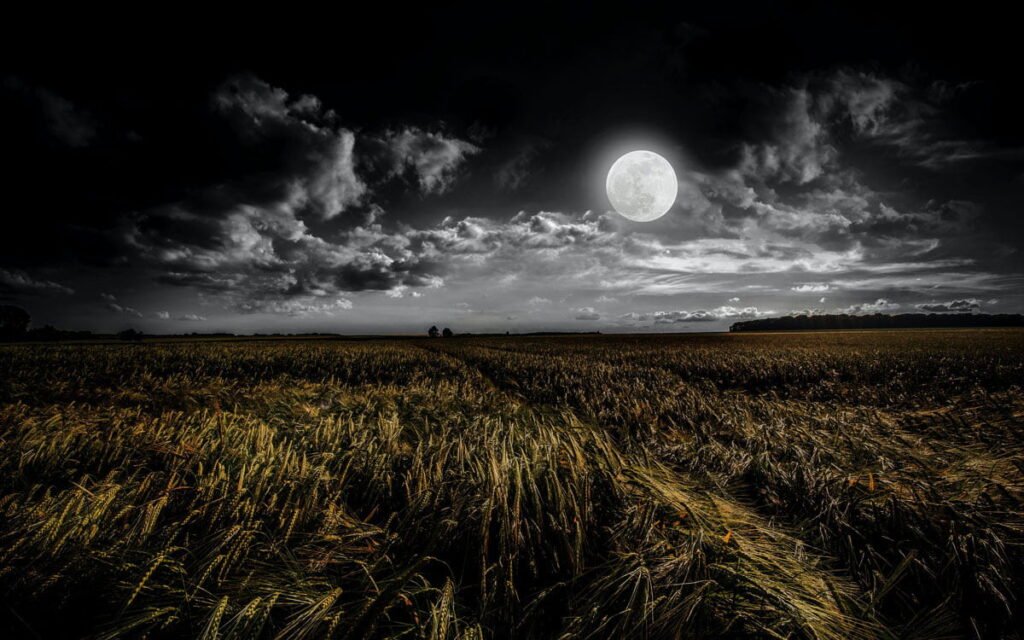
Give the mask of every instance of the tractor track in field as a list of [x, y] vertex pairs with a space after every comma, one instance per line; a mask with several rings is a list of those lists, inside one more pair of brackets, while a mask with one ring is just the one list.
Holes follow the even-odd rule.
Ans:
[[441, 355], [456, 361], [477, 375], [487, 389], [494, 392], [508, 397], [531, 408], [537, 408], [536, 404], [532, 402], [523, 394], [507, 385], [498, 382], [478, 365], [459, 355], [453, 350], [446, 349], [442, 347], [432, 347], [419, 343], [415, 343], [416, 347], [434, 355]]
[[[691, 487], [713, 498], [721, 498], [744, 507], [753, 515], [763, 520], [763, 526], [790, 536], [819, 553], [823, 562], [838, 574], [853, 581], [857, 575], [858, 558], [845, 556], [839, 549], [821, 547], [808, 523], [811, 513], [786, 513], [763, 496], [757, 478], [728, 479], [728, 473], [718, 474], [709, 469], [702, 471], [689, 467], [684, 460], [675, 459], [667, 450], [653, 454]], [[523, 392], [499, 376], [492, 376], [480, 363], [487, 355], [467, 356], [456, 347], [418, 345], [423, 349], [455, 359], [477, 373], [486, 386], [496, 392], [519, 401], [538, 413], [563, 413], [569, 410], [578, 420], [580, 407], [531, 401]], [[906, 416], [895, 407], [871, 407], [865, 412], [864, 407], [845, 406], [833, 407], [830, 412], [841, 422], [849, 420], [866, 426], [871, 413], [886, 421], [890, 437], [908, 455], [921, 445], [920, 436], [906, 421]], [[881, 475], [870, 476], [866, 473], [852, 476], [865, 492], [874, 493], [877, 481], [879, 496], [901, 491], [902, 482], [892, 483]], [[737, 400], [756, 402], [767, 399], [765, 393], [718, 388], [721, 397], [738, 396]], [[824, 403], [796, 398], [779, 398], [784, 405], [821, 409]], [[678, 371], [668, 367], [653, 365], [661, 372], [684, 385], [690, 382]], [[606, 423], [595, 416], [586, 416], [582, 421], [604, 430], [615, 430], [614, 425]], [[507, 355], [511, 350], [490, 348], [486, 345], [473, 345], [487, 352]], [[920, 418], [926, 421], [938, 410], [923, 412]], [[522, 350], [511, 353], [532, 356], [543, 355]], [[905, 455], [906, 460], [915, 460], [925, 470], [918, 456]], [[932, 446], [942, 450], [945, 443], [933, 441]], [[943, 416], [960, 403], [954, 403], [954, 407], [940, 412]], [[830, 424], [822, 423], [822, 428], [829, 428]], [[813, 411], [820, 417], [820, 411]], [[862, 594], [865, 588], [861, 583]]]

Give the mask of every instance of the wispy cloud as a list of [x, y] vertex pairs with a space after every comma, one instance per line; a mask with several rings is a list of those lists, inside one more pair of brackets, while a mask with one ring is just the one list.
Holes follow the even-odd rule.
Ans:
[[75, 293], [73, 289], [60, 283], [41, 278], [35, 277], [22, 270], [0, 268], [0, 297], [12, 297], [28, 295], [36, 295], [57, 293], [62, 294], [70, 294]]
[[901, 304], [892, 302], [883, 298], [879, 298], [873, 302], [869, 302], [854, 304], [841, 311], [850, 314], [870, 314], [894, 311], [900, 308]]
[[969, 313], [980, 310], [982, 305], [981, 301], [975, 298], [970, 298], [966, 299], [959, 299], [946, 302], [934, 302], [917, 304], [915, 307], [920, 310], [929, 312], [952, 313]]
[[123, 314], [138, 318], [142, 318], [143, 314], [136, 309], [128, 306], [124, 306], [115, 302], [110, 302], [105, 305], [107, 309], [115, 313]]

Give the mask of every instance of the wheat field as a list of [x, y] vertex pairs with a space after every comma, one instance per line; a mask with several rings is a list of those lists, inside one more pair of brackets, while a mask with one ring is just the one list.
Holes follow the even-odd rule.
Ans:
[[386, 340], [170, 341], [138, 344], [0, 345], [0, 636], [14, 638], [808, 638], [1018, 638], [1024, 622], [1024, 332], [1015, 330], [929, 331], [742, 335], [525, 337]]

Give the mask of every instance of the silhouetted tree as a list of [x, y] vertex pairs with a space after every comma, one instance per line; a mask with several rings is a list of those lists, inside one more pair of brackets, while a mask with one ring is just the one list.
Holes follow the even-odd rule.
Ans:
[[439, 331], [437, 327], [432, 325], [428, 331], [428, 336], [432, 338], [435, 338], [439, 336]]
[[65, 333], [48, 324], [40, 328], [34, 328], [26, 334], [27, 339], [44, 341], [51, 340], [59, 340], [64, 337], [64, 333]]
[[131, 341], [136, 342], [142, 340], [144, 334], [132, 328], [122, 331], [117, 334], [118, 339], [125, 341]]
[[453, 337], [453, 333], [448, 327], [444, 328], [442, 333], [443, 337], [448, 338]]
[[11, 305], [0, 305], [0, 338], [16, 338], [21, 337], [25, 334], [30, 320], [30, 316], [27, 311], [19, 307]]

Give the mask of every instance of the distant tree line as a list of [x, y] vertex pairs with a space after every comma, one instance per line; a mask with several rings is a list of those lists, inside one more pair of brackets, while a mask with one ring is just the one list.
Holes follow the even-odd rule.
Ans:
[[0, 339], [8, 339], [21, 337], [26, 333], [30, 320], [30, 315], [22, 308], [10, 305], [0, 305]]
[[[29, 329], [31, 317], [27, 311], [19, 307], [11, 305], [0, 305], [0, 340], [7, 341], [39, 342], [88, 340], [93, 339], [108, 339], [112, 336], [97, 335], [89, 331], [61, 330], [49, 325]], [[116, 334], [117, 338], [128, 341], [140, 341], [144, 334], [133, 329], [129, 329]]]
[[1017, 327], [1024, 326], [1024, 314], [932, 314], [914, 313], [893, 315], [884, 314], [864, 315], [802, 315], [760, 319], [737, 322], [730, 326], [730, 332], [755, 331], [863, 329], [912, 328], [1001, 327]]

